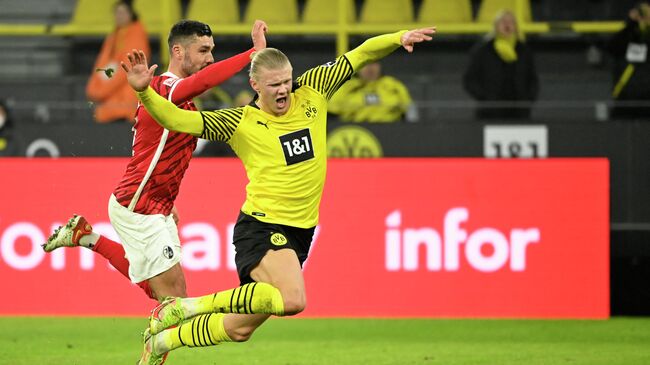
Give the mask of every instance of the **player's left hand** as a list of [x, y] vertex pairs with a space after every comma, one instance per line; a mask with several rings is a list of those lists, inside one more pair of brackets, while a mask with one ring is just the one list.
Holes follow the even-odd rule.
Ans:
[[154, 72], [157, 67], [155, 64], [148, 68], [147, 60], [144, 51], [133, 49], [132, 52], [127, 54], [127, 57], [129, 61], [129, 65], [123, 62], [120, 62], [121, 66], [127, 74], [127, 80], [132, 88], [137, 91], [145, 91], [152, 80]]
[[415, 44], [420, 42], [432, 40], [432, 35], [436, 33], [436, 26], [412, 30], [407, 32], [403, 34], [400, 40], [403, 47], [410, 53], [412, 52]]
[[175, 205], [174, 205], [171, 210], [171, 214], [174, 221], [177, 226], [180, 220], [179, 216], [178, 211]]
[[253, 28], [251, 32], [251, 36], [253, 43], [255, 51], [259, 51], [266, 48], [267, 41], [266, 43], [265, 33], [269, 30], [265, 22], [261, 20], [256, 20], [254, 24]]

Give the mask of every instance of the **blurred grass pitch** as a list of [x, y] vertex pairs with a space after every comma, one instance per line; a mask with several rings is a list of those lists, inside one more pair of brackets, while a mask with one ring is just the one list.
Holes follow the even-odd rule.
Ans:
[[[517, 365], [556, 364], [583, 365], [650, 365], [650, 318], [615, 318], [603, 321], [557, 320], [345, 319], [272, 318], [258, 330], [249, 342], [241, 344], [230, 343], [208, 348], [182, 348], [171, 353], [166, 364], [291, 365], [331, 365], [362, 364], [383, 365], [432, 364], [457, 365], [462, 364]], [[33, 317], [0, 317], [0, 365], [48, 364], [53, 365], [95, 365], [134, 364], [139, 357], [141, 348], [140, 333], [147, 323], [143, 318]]]

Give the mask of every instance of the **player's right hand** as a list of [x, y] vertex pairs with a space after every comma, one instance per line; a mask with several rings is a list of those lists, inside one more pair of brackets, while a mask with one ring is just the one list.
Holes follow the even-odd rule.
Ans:
[[414, 46], [416, 44], [424, 41], [428, 41], [432, 40], [432, 36], [436, 33], [436, 26], [424, 28], [419, 29], [411, 30], [403, 34], [400, 40], [402, 45], [409, 53], [413, 52]]
[[120, 62], [122, 67], [126, 73], [128, 82], [133, 89], [137, 91], [145, 91], [153, 78], [154, 71], [158, 66], [155, 64], [150, 67], [148, 65], [145, 53], [141, 50], [132, 49], [132, 52], [127, 54], [129, 62], [128, 66], [125, 62]]
[[269, 30], [265, 22], [261, 20], [256, 20], [254, 24], [252, 29], [251, 36], [253, 43], [255, 51], [259, 51], [266, 48], [266, 42], [265, 33]]

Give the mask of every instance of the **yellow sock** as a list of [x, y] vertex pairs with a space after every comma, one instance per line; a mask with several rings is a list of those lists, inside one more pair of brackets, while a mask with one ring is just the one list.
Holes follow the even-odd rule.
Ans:
[[197, 298], [188, 298], [182, 299], [182, 304], [187, 318], [200, 314], [213, 313], [233, 313], [248, 314], [252, 313], [269, 314], [280, 316], [284, 315], [284, 305], [282, 296], [279, 290], [270, 284], [253, 282], [236, 288]]
[[179, 326], [165, 331], [161, 334], [165, 337], [165, 342], [169, 348], [169, 350], [173, 350], [179, 347], [185, 346], [192, 347], [200, 347], [218, 345], [219, 343], [232, 341], [226, 332], [224, 326], [224, 314], [219, 313], [215, 314], [211, 313], [195, 317], [190, 321]]

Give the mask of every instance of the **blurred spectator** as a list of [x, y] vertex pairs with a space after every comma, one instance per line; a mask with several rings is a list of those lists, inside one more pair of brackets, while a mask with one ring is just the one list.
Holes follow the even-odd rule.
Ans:
[[227, 108], [232, 107], [233, 100], [231, 96], [224, 90], [221, 87], [217, 86], [212, 88], [205, 91], [193, 100], [198, 110], [213, 110]]
[[126, 75], [120, 67], [120, 61], [127, 61], [126, 54], [133, 49], [142, 49], [149, 58], [150, 56], [148, 37], [144, 28], [139, 21], [130, 1], [119, 1], [114, 5], [115, 30], [108, 35], [104, 41], [100, 52], [95, 62], [94, 68], [87, 85], [86, 92], [87, 98], [95, 103], [95, 120], [102, 123], [120, 120], [133, 121], [137, 104], [137, 99], [135, 94], [129, 86], [126, 79]]
[[614, 87], [611, 95], [615, 101], [624, 103], [616, 103], [611, 116], [617, 118], [638, 118], [643, 117], [647, 118], [650, 114], [650, 89], [650, 63], [648, 59], [648, 53], [650, 46], [650, 3], [645, 0], [630, 10], [626, 26], [610, 40], [608, 47], [614, 59]]
[[253, 95], [250, 91], [246, 90], [241, 90], [235, 97], [233, 101], [233, 106], [236, 107], [242, 107], [247, 105], [250, 104], [253, 99]]
[[13, 119], [12, 118], [11, 112], [6, 103], [2, 100], [0, 100], [0, 156], [17, 156], [19, 153], [19, 142], [14, 133]]
[[380, 63], [375, 62], [367, 65], [358, 71], [357, 75], [348, 81], [337, 91], [328, 104], [329, 112], [333, 114], [337, 114], [342, 121], [353, 122], [394, 122], [402, 120], [417, 121], [417, 110], [405, 85], [394, 77], [382, 75]]
[[[514, 14], [508, 10], [502, 10], [496, 16], [494, 22], [494, 30], [483, 40], [472, 49], [470, 56], [469, 65], [463, 77], [464, 86], [466, 90], [475, 99], [480, 102], [531, 102], [537, 99], [539, 88], [538, 77], [531, 52], [520, 35]], [[486, 105], [477, 107], [476, 114], [477, 118], [530, 118], [530, 107], [526, 105], [513, 105], [509, 107], [497, 107]]]

